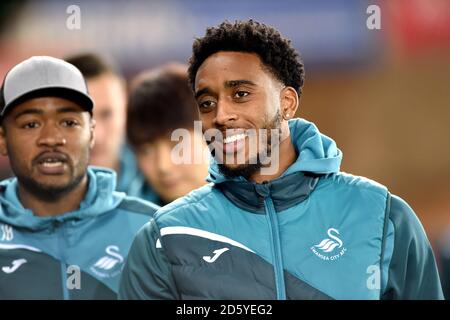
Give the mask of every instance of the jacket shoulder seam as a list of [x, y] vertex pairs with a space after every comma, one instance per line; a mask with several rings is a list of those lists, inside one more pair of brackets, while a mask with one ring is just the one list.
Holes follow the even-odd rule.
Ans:
[[202, 201], [207, 197], [211, 195], [214, 191], [214, 188], [212, 188], [211, 191], [204, 194], [200, 197], [193, 197], [188, 201], [184, 203], [180, 204], [177, 205], [172, 208], [168, 209], [163, 209], [164, 211], [160, 212], [159, 211], [155, 217], [155, 222], [161, 218], [166, 215], [174, 212], [180, 210], [185, 207], [195, 205]]
[[[362, 184], [357, 185], [348, 181], [346, 176], [342, 175], [338, 175], [339, 173], [325, 176], [324, 178], [332, 183], [346, 186], [346, 187], [354, 189], [363, 189], [378, 194], [382, 194], [384, 197], [389, 191], [387, 187], [373, 180], [360, 176], [353, 175], [345, 173], [347, 175], [351, 175], [352, 178], [362, 182]], [[338, 178], [343, 177], [340, 179]]]
[[129, 213], [141, 214], [149, 216], [151, 216], [158, 210], [157, 206], [151, 203], [141, 199], [127, 196], [120, 203], [116, 208], [125, 211]]

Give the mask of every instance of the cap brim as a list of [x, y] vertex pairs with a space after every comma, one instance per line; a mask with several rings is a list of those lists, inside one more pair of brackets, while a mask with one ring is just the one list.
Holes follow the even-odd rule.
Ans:
[[92, 112], [94, 105], [93, 101], [88, 95], [76, 90], [70, 88], [64, 87], [52, 87], [50, 88], [40, 88], [26, 93], [18, 97], [6, 104], [2, 111], [0, 115], [0, 119], [4, 118], [9, 111], [14, 107], [19, 104], [31, 99], [35, 98], [44, 97], [57, 97], [69, 100], [77, 104], [82, 108], [92, 114]]

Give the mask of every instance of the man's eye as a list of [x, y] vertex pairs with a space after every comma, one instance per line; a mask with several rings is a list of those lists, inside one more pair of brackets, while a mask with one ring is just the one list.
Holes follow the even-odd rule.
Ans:
[[249, 95], [249, 92], [245, 91], [237, 91], [234, 96], [236, 98], [241, 98], [245, 97]]
[[38, 127], [40, 125], [36, 122], [29, 122], [25, 124], [24, 123], [23, 128], [28, 129], [33, 129]]
[[64, 122], [63, 120], [63, 125], [67, 127], [73, 127], [79, 124], [78, 123], [78, 122], [74, 120], [65, 120]]
[[206, 111], [210, 110], [215, 107], [216, 103], [213, 101], [209, 100], [207, 101], [206, 101], [199, 103], [200, 111]]

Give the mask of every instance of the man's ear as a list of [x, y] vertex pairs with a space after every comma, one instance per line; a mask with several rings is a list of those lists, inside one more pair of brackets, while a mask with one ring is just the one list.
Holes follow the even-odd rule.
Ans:
[[283, 119], [288, 120], [294, 117], [299, 105], [299, 97], [296, 90], [292, 87], [289, 86], [282, 89], [280, 99], [281, 97], [281, 114], [283, 118]]
[[95, 119], [91, 118], [90, 123], [90, 149], [92, 150], [95, 144], [95, 129], [96, 123]]
[[2, 124], [0, 127], [0, 154], [4, 156], [8, 156], [7, 146], [6, 137], [6, 133], [5, 129]]

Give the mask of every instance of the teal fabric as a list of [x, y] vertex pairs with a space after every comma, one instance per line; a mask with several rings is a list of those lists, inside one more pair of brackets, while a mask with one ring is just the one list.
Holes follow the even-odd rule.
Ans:
[[[17, 192], [17, 179], [13, 178], [0, 182], [0, 223], [13, 229], [14, 239], [0, 239], [0, 249], [10, 246], [25, 245], [36, 249], [60, 261], [62, 266], [75, 265], [117, 293], [121, 270], [135, 234], [152, 216], [158, 207], [151, 203], [132, 197], [127, 197], [124, 193], [114, 191], [116, 187], [116, 177], [114, 172], [103, 168], [89, 167], [87, 171], [88, 177], [88, 190], [84, 199], [77, 210], [56, 216], [42, 217], [35, 216], [32, 211], [23, 207], [19, 200]], [[99, 260], [103, 257], [112, 257], [107, 251], [115, 251], [118, 258], [114, 267], [95, 267]], [[67, 275], [47, 275], [50, 277], [59, 277]], [[42, 288], [44, 296], [46, 288]]]
[[389, 213], [389, 219], [393, 227], [393, 242], [392, 254], [389, 264], [388, 279], [384, 293], [382, 299], [396, 299], [419, 300], [440, 299], [444, 298], [443, 292], [433, 252], [422, 225], [410, 206], [403, 200], [396, 196], [392, 196]]
[[[398, 280], [404, 275], [409, 277], [404, 279], [415, 290], [411, 293], [397, 292], [390, 298], [415, 297], [441, 298], [439, 279], [433, 276], [424, 292], [417, 292], [417, 288], [423, 288], [424, 280], [413, 274], [404, 274], [399, 266], [392, 268], [393, 260], [396, 264], [406, 249], [396, 242], [394, 233], [414, 234], [414, 244], [421, 248], [409, 262], [418, 267], [412, 270], [434, 275], [436, 270], [432, 252], [423, 230], [417, 229], [417, 218], [403, 219], [396, 214], [394, 218], [390, 216], [389, 193], [385, 187], [369, 179], [339, 172], [343, 155], [333, 140], [320, 133], [315, 125], [303, 119], [289, 121], [292, 142], [299, 156], [282, 176], [265, 184], [257, 184], [241, 178], [229, 179], [221, 174], [216, 163], [212, 161], [208, 179], [211, 183], [202, 187], [158, 210], [151, 227], [147, 226], [136, 240], [123, 276], [121, 298], [167, 298], [168, 292], [173, 293], [173, 298], [184, 296], [208, 298], [218, 298], [213, 277], [233, 277], [229, 270], [211, 269], [196, 261], [203, 253], [195, 253], [195, 247], [189, 247], [189, 252], [178, 252], [173, 238], [167, 230], [180, 227], [186, 232], [185, 241], [194, 241], [211, 237], [211, 248], [222, 247], [247, 248], [246, 261], [229, 258], [231, 264], [251, 265], [253, 253], [273, 267], [270, 273], [265, 272], [263, 278], [273, 278], [273, 297], [284, 298], [315, 295], [312, 288], [333, 299], [379, 299], [393, 287], [398, 288]], [[272, 194], [277, 194], [277, 202], [283, 201], [283, 187], [285, 201], [293, 204], [276, 213], [276, 220], [271, 212], [256, 213], [247, 208], [252, 206], [238, 206], [221, 191], [221, 185], [238, 188], [246, 184], [250, 185], [245, 190], [249, 196], [271, 204]], [[306, 179], [308, 173], [318, 177], [311, 193], [299, 203], [291, 202], [292, 193], [283, 181], [294, 183], [290, 177], [299, 172], [305, 172], [297, 179]], [[197, 292], [178, 292], [184, 277], [186, 281], [201, 274], [209, 274], [213, 279], [197, 279], [202, 283]], [[292, 276], [310, 286], [300, 294], [300, 285], [281, 285], [278, 281], [293, 281]], [[227, 299], [235, 297], [240, 288], [236, 288], [219, 296]], [[177, 287], [169, 287], [174, 280], [168, 270], [177, 270]], [[400, 211], [408, 218], [416, 215], [404, 206]], [[387, 275], [371, 283], [373, 269], [376, 275]], [[262, 282], [261, 274], [255, 274], [254, 284]], [[177, 241], [182, 241], [183, 234], [177, 234]], [[396, 197], [392, 206], [398, 210]], [[155, 242], [158, 234], [160, 251]], [[174, 242], [169, 247], [165, 247], [165, 242]], [[280, 275], [280, 269], [285, 271], [284, 278]], [[131, 287], [138, 282], [139, 290]], [[158, 267], [150, 266], [150, 261], [156, 263]], [[261, 298], [256, 291], [254, 299]], [[150, 248], [144, 252], [139, 248]], [[141, 241], [151, 241], [147, 245]]]
[[[282, 264], [284, 269], [320, 291], [336, 299], [379, 299], [380, 289], [368, 289], [366, 284], [368, 276], [367, 267], [374, 265], [380, 267], [381, 250], [387, 189], [370, 181], [345, 174], [338, 174], [320, 180], [316, 188], [306, 201], [277, 214], [277, 226], [279, 230], [282, 252]], [[191, 193], [188, 197], [171, 204], [158, 211], [156, 221], [160, 229], [171, 226], [186, 226], [222, 235], [241, 243], [272, 264], [279, 262], [274, 253], [266, 215], [254, 214], [239, 208], [225, 198], [222, 193], [210, 186], [206, 186]], [[327, 232], [331, 227], [339, 230], [343, 245], [341, 250], [345, 250], [343, 256], [335, 260], [323, 260], [318, 257], [312, 252], [311, 248], [327, 238]], [[334, 254], [327, 255], [328, 259], [333, 259]]]

